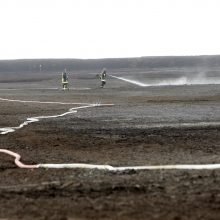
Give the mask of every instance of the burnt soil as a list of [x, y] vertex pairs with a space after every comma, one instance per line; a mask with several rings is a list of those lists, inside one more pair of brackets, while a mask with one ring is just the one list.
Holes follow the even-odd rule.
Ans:
[[[73, 74], [69, 78], [73, 80], [72, 90], [64, 92], [53, 87], [58, 85], [58, 80], [50, 74], [50, 80], [45, 73], [40, 82], [28, 82], [14, 79], [13, 83], [7, 81], [7, 76], [1, 76], [5, 81], [1, 85], [1, 98], [28, 100], [68, 102], [111, 103], [116, 104], [111, 107], [97, 107], [79, 110], [75, 114], [53, 119], [46, 119], [29, 125], [15, 132], [0, 136], [0, 148], [14, 151], [21, 154], [23, 162], [27, 164], [50, 163], [76, 163], [107, 164], [115, 166], [155, 165], [176, 164], [205, 164], [220, 163], [220, 127], [211, 123], [220, 121], [220, 85], [167, 86], [159, 87], [140, 87], [121, 81], [109, 78], [105, 89], [99, 89], [96, 78], [91, 73]], [[20, 169], [16, 167], [11, 157], [0, 153], [0, 218], [5, 219], [161, 219], [220, 219], [220, 170], [169, 170], [112, 172], [96, 170], [76, 169]], [[30, 116], [51, 115], [64, 113], [77, 105], [63, 105], [23, 103], [0, 101], [0, 127], [17, 126]], [[210, 122], [209, 126], [192, 126], [199, 122]], [[183, 123], [191, 123], [191, 126], [182, 126]]]

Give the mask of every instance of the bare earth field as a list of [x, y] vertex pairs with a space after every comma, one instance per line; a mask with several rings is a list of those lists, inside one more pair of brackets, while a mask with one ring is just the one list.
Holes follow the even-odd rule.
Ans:
[[[27, 164], [52, 163], [74, 163], [107, 164], [114, 166], [160, 165], [173, 164], [209, 164], [220, 163], [220, 85], [211, 83], [220, 80], [220, 70], [215, 70], [208, 73], [206, 79], [202, 74], [202, 82], [193, 72], [170, 69], [157, 69], [153, 71], [135, 70], [118, 70], [111, 74], [125, 77], [154, 85], [142, 87], [109, 77], [105, 89], [100, 89], [94, 72], [74, 72], [70, 74], [70, 91], [60, 91], [60, 75], [51, 73], [15, 74], [0, 74], [0, 98], [23, 100], [48, 101], [54, 102], [111, 103], [116, 105], [109, 107], [98, 107], [83, 109], [79, 109], [77, 113], [53, 119], [44, 119], [8, 134], [0, 135], [0, 149], [8, 149], [21, 154], [23, 162]], [[185, 219], [220, 219], [220, 170], [167, 170], [137, 171], [133, 170], [117, 172], [81, 169], [21, 169], [16, 167], [11, 157], [0, 153], [0, 219], [121, 219], [173, 219], [178, 220]], [[0, 101], [0, 128], [17, 126], [25, 121], [27, 117], [62, 114], [70, 108], [82, 105], [67, 105]], [[196, 85], [183, 85], [186, 78], [193, 81]], [[173, 82], [179, 85], [170, 86]], [[155, 85], [162, 82], [162, 86]]]

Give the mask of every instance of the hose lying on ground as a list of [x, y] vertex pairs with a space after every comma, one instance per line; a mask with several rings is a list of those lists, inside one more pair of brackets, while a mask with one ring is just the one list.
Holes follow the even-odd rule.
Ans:
[[94, 169], [110, 171], [117, 172], [117, 171], [138, 170], [163, 170], [167, 169], [192, 170], [201, 170], [205, 169], [207, 170], [220, 169], [220, 164], [204, 164], [200, 165], [200, 164], [196, 165], [192, 164], [191, 165], [187, 164], [177, 165], [168, 165], [140, 166], [117, 167], [115, 167], [108, 165], [102, 165], [86, 164], [80, 163], [60, 164], [45, 164], [27, 165], [23, 163], [20, 161], [21, 157], [20, 155], [16, 153], [9, 150], [4, 149], [0, 149], [0, 153], [4, 153], [14, 157], [15, 159], [15, 164], [20, 168], [27, 168], [31, 169], [40, 168], [46, 168], [61, 169], [65, 168], [70, 169], [78, 168], [85, 169]]
[[25, 103], [31, 103], [56, 104], [66, 105], [81, 104], [88, 104], [83, 106], [71, 108], [66, 112], [62, 114], [49, 116], [40, 116], [27, 118], [25, 122], [21, 123], [19, 126], [15, 127], [10, 127], [0, 128], [0, 134], [7, 134], [15, 131], [16, 130], [23, 128], [25, 126], [26, 126], [31, 123], [37, 122], [41, 119], [45, 119], [62, 117], [67, 115], [70, 114], [76, 113], [78, 109], [82, 109], [94, 107], [105, 106], [113, 106], [113, 104], [97, 104], [79, 103], [73, 103], [55, 102], [50, 102], [32, 101], [28, 101], [16, 100], [6, 99], [0, 98], [0, 101], [20, 102]]
[[[80, 163], [64, 164], [44, 164], [28, 165], [24, 164], [20, 161], [21, 157], [20, 155], [12, 151], [4, 149], [0, 149], [0, 153], [4, 153], [14, 157], [15, 159], [15, 164], [20, 168], [27, 168], [31, 169], [40, 168], [57, 168], [55, 169], [69, 168], [73, 169], [76, 168], [91, 169], [95, 169], [111, 171], [115, 171], [138, 170], [150, 170], [167, 169], [171, 169], [194, 170], [198, 170], [207, 169], [211, 170], [216, 169], [220, 169], [220, 164], [203, 164], [193, 165], [195, 164], [189, 165], [188, 164], [182, 165], [165, 165], [143, 166], [139, 166], [119, 167], [115, 167], [108, 165], [102, 165], [84, 164]], [[68, 111], [62, 114], [58, 115], [46, 116], [42, 116], [27, 118], [28, 119], [17, 127], [0, 128], [0, 134], [6, 134], [12, 132], [25, 126], [31, 123], [39, 121], [41, 119], [55, 118], [64, 116], [70, 114], [75, 113], [77, 109], [90, 108], [90, 107], [103, 106], [111, 106], [114, 104], [89, 104], [89, 105], [78, 107], [72, 108]], [[49, 102], [29, 101], [13, 100], [0, 98], [0, 100], [4, 101], [27, 102], [33, 102], [49, 104], [74, 104], [72, 103], [67, 103]]]

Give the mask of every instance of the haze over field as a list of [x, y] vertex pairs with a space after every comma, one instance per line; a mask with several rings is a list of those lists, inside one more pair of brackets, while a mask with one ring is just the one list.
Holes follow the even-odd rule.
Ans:
[[126, 82], [137, 85], [141, 87], [158, 86], [171, 86], [190, 85], [197, 85], [216, 84], [220, 84], [220, 75], [217, 77], [208, 77], [203, 73], [193, 76], [189, 77], [190, 76], [183, 76], [174, 78], [164, 79], [159, 79], [150, 80], [145, 78], [140, 81], [137, 80], [132, 77], [124, 77], [110, 76], [112, 77]]
[[109, 70], [119, 69], [128, 69], [124, 72], [132, 71], [137, 68], [151, 71], [154, 69], [163, 68], [163, 71], [167, 71], [171, 72], [175, 71], [180, 72], [196, 72], [197, 74], [202, 71], [204, 72], [214, 70], [216, 71], [220, 69], [220, 55], [213, 55], [211, 56], [178, 56], [174, 57], [170, 56], [164, 57], [149, 57], [131, 58], [127, 58], [95, 59], [37, 59], [15, 60], [0, 60], [0, 73], [11, 72], [36, 72], [43, 71], [41, 72], [54, 71], [63, 71], [65, 67], [68, 71], [81, 70], [101, 70], [99, 69], [105, 67]]

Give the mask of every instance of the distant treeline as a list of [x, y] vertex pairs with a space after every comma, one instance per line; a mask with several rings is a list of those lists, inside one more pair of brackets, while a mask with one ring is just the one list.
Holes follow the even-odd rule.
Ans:
[[81, 59], [32, 59], [10, 60], [0, 60], [0, 72], [25, 72], [32, 71], [30, 72], [47, 71], [63, 71], [65, 67], [68, 71], [81, 70], [99, 70], [104, 67], [111, 70], [122, 68], [145, 68], [149, 69], [154, 68], [171, 68], [175, 67], [180, 68], [188, 67], [203, 68], [210, 68], [220, 67], [220, 55], [213, 55], [209, 56], [181, 56], [151, 57], [129, 58], [121, 58], [99, 59], [89, 59], [85, 60]]

